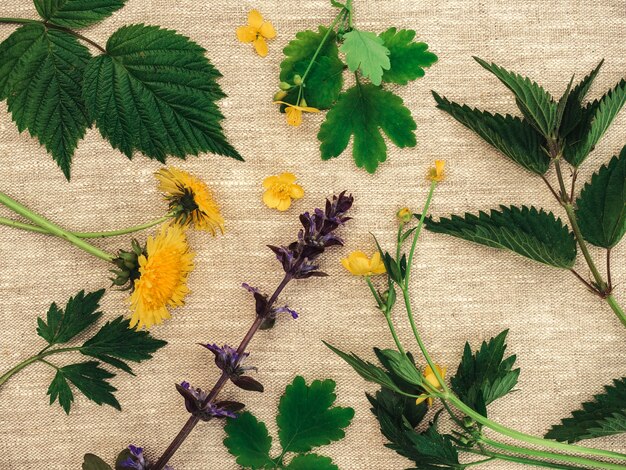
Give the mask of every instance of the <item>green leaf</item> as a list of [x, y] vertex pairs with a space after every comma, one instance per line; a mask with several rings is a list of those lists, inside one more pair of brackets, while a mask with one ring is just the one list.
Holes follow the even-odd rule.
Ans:
[[181, 158], [207, 151], [241, 160], [239, 153], [226, 141], [220, 122], [224, 118], [215, 101], [224, 96], [216, 80], [221, 75], [204, 56], [205, 50], [189, 39], [172, 31], [153, 26], [139, 24], [120, 28], [107, 41], [107, 53], [91, 60], [85, 73], [84, 97], [89, 112], [103, 136], [115, 147], [131, 158], [135, 150], [161, 162], [169, 155]]
[[70, 411], [71, 405], [74, 400], [73, 394], [69, 386], [68, 381], [81, 391], [88, 399], [93, 401], [99, 405], [107, 404], [121, 411], [120, 404], [114, 396], [115, 388], [107, 382], [108, 379], [113, 378], [115, 374], [110, 373], [100, 367], [98, 362], [94, 361], [73, 364], [58, 368], [57, 372], [46, 394], [50, 395], [50, 404], [52, 404], [58, 399], [59, 403], [68, 415]]
[[504, 358], [506, 347], [506, 337], [509, 331], [507, 329], [487, 342], [483, 341], [480, 349], [473, 354], [470, 345], [466, 343], [462, 360], [455, 375], [451, 380], [452, 389], [461, 399], [465, 403], [487, 417], [486, 406], [509, 393], [517, 383], [520, 369], [512, 369], [516, 359], [515, 355]]
[[517, 163], [532, 172], [541, 175], [545, 174], [549, 167], [551, 161], [543, 149], [544, 138], [525, 120], [509, 115], [503, 116], [499, 114], [494, 114], [452, 102], [434, 92], [433, 93], [438, 108], [448, 113], [459, 122], [476, 133], [492, 146]]
[[285, 468], [291, 470], [339, 470], [339, 467], [333, 464], [331, 458], [313, 454], [297, 455]]
[[604, 61], [603, 59], [595, 69], [573, 88], [569, 94], [565, 107], [563, 116], [561, 121], [559, 133], [562, 138], [566, 138], [570, 133], [579, 123], [583, 115], [582, 102], [588, 92]]
[[46, 21], [60, 26], [77, 29], [92, 25], [103, 20], [124, 6], [125, 0], [34, 0], [35, 6], [41, 17]]
[[272, 440], [264, 423], [257, 420], [255, 416], [248, 412], [240, 413], [235, 419], [228, 418], [227, 423], [224, 429], [227, 435], [223, 442], [230, 454], [235, 455], [237, 464], [247, 468], [259, 469], [269, 467], [274, 468], [276, 464], [272, 460], [269, 455]]
[[383, 71], [382, 81], [404, 85], [425, 75], [424, 68], [429, 67], [439, 60], [436, 55], [428, 50], [428, 45], [423, 42], [413, 42], [417, 32], [410, 30], [397, 30], [394, 26], [379, 35], [385, 45], [389, 50], [390, 69]]
[[344, 35], [344, 42], [340, 49], [341, 52], [345, 54], [346, 62], [350, 71], [355, 72], [359, 69], [363, 75], [371, 80], [372, 84], [377, 85], [381, 84], [384, 71], [390, 69], [391, 65], [389, 56], [390, 50], [384, 44], [384, 39], [373, 33], [354, 29]]
[[130, 328], [130, 321], [120, 316], [112, 321], [107, 323], [90, 339], [85, 342], [80, 349], [81, 353], [98, 359], [132, 374], [132, 369], [120, 359], [138, 362], [152, 358], [153, 353], [167, 344], [167, 342], [153, 338], [149, 332]]
[[423, 377], [421, 372], [416, 367], [412, 360], [406, 355], [394, 350], [389, 349], [381, 350], [375, 349], [375, 352], [385, 367], [392, 373], [400, 378], [405, 382], [414, 387], [420, 387], [423, 383]]
[[20, 133], [27, 129], [32, 137], [36, 137], [52, 156], [69, 180], [71, 161], [79, 140], [83, 138], [87, 129], [91, 124], [81, 94], [85, 68], [91, 56], [88, 49], [77, 41], [75, 37], [63, 31], [47, 28], [41, 24], [28, 24], [19, 28], [0, 44], [0, 99], [7, 99], [8, 107]]
[[577, 201], [577, 208], [576, 212], [583, 238], [590, 243], [598, 247], [611, 248], [618, 244], [626, 232], [626, 145], [622, 150], [619, 157], [615, 156], [607, 165], [603, 165], [592, 177], [591, 182], [585, 184]]
[[47, 314], [47, 323], [41, 318], [37, 318], [38, 324], [37, 333], [51, 345], [65, 343], [67, 342], [96, 322], [101, 317], [102, 312], [98, 311], [99, 307], [99, 303], [105, 291], [103, 289], [86, 295], [84, 291], [80, 291], [75, 297], [71, 297], [66, 304], [65, 311], [59, 308], [55, 303], [51, 304]]
[[508, 88], [514, 93], [518, 107], [522, 113], [535, 128], [546, 138], [551, 137], [554, 133], [556, 127], [557, 115], [557, 104], [553, 99], [550, 94], [537, 84], [529, 79], [508, 71], [494, 64], [490, 64], [477, 57], [474, 57], [479, 64], [492, 73]]
[[618, 434], [626, 432], [626, 377], [613, 380], [613, 385], [604, 386], [606, 392], [594, 396], [594, 401], [582, 403], [582, 409], [572, 412], [572, 416], [562, 420], [562, 424], [553, 426], [545, 437], [559, 441], [566, 441], [571, 443], [586, 439]]
[[99, 457], [93, 454], [84, 454], [84, 460], [82, 466], [82, 470], [112, 470], [112, 468], [104, 461]]
[[613, 89], [608, 91], [601, 99], [588, 104], [582, 111], [582, 117], [579, 125], [575, 128], [567, 139], [563, 154], [565, 159], [575, 167], [578, 167], [594, 149], [615, 118], [626, 102], [626, 80], [621, 80]]
[[417, 144], [414, 132], [417, 126], [410, 113], [399, 96], [370, 84], [358, 84], [340, 95], [336, 105], [327, 113], [326, 118], [319, 131], [318, 138], [321, 142], [321, 151], [322, 159], [327, 160], [341, 155], [348, 145], [352, 136], [354, 136], [353, 149], [353, 156], [358, 167], [364, 168], [371, 173], [375, 172], [380, 162], [384, 162], [387, 157], [387, 146], [381, 133], [381, 129], [392, 142], [401, 148], [413, 147]]
[[[311, 67], [306, 78], [306, 84], [303, 94], [308, 106], [320, 109], [329, 109], [337, 99], [343, 86], [343, 62], [339, 59], [335, 32], [319, 25], [319, 33], [309, 30], [298, 32], [295, 39], [290, 42], [283, 50], [286, 57], [281, 63], [280, 81], [293, 84], [295, 74], [303, 77], [317, 49], [328, 33], [328, 36]], [[297, 104], [298, 96], [300, 88], [295, 86], [283, 100], [288, 103]]]
[[489, 214], [481, 211], [478, 216], [467, 213], [462, 217], [454, 215], [449, 218], [442, 218], [436, 222], [430, 217], [426, 219], [426, 228], [433, 232], [447, 234], [483, 245], [491, 247], [510, 250], [535, 261], [559, 268], [570, 269], [574, 264], [576, 257], [576, 245], [574, 236], [564, 224], [551, 213], [531, 207], [510, 207], [500, 206], [501, 211], [491, 210]]
[[306, 385], [304, 378], [298, 376], [287, 388], [279, 403], [279, 413], [276, 419], [279, 430], [279, 437], [283, 451], [300, 452], [308, 452], [314, 447], [328, 444], [341, 439], [346, 435], [343, 429], [349, 425], [354, 415], [354, 409], [345, 407], [333, 407], [336, 397], [335, 392], [335, 382], [331, 380], [313, 381], [310, 386]]

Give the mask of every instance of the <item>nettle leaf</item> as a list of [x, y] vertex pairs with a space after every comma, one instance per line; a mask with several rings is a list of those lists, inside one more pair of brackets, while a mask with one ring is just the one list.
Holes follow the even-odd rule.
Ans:
[[41, 318], [37, 319], [38, 324], [37, 333], [51, 345], [65, 343], [67, 342], [96, 322], [101, 317], [102, 312], [98, 311], [100, 306], [99, 303], [105, 291], [101, 290], [91, 293], [85, 295], [85, 291], [80, 291], [76, 296], [69, 299], [64, 310], [59, 308], [55, 303], [52, 303], [47, 314], [47, 323]]
[[399, 96], [371, 84], [358, 84], [340, 95], [336, 104], [327, 114], [318, 134], [322, 159], [327, 160], [341, 155], [348, 145], [353, 135], [353, 156], [358, 167], [364, 168], [370, 173], [374, 173], [380, 163], [387, 159], [387, 146], [381, 133], [381, 129], [390, 140], [400, 148], [413, 147], [417, 144], [414, 132], [417, 126], [410, 113]]
[[[343, 62], [339, 59], [335, 33], [320, 25], [318, 33], [310, 30], [298, 32], [295, 39], [291, 41], [283, 50], [286, 57], [281, 63], [280, 81], [292, 84], [295, 74], [303, 77], [317, 49], [327, 33], [328, 38], [320, 50], [308, 73], [303, 94], [308, 106], [320, 109], [329, 109], [337, 99], [343, 86]], [[294, 86], [283, 100], [288, 103], [297, 104], [299, 88]]]
[[93, 454], [84, 454], [84, 460], [82, 464], [82, 470], [112, 470], [111, 466], [110, 466], [103, 460], [99, 457]]
[[152, 354], [167, 344], [167, 342], [153, 338], [149, 332], [130, 328], [130, 321], [120, 316], [112, 321], [107, 323], [91, 338], [84, 343], [80, 349], [81, 353], [95, 358], [132, 374], [132, 370], [123, 360], [138, 362], [152, 358]]
[[602, 60], [595, 69], [572, 89], [568, 96], [560, 126], [559, 133], [562, 138], [566, 138], [579, 123], [583, 116], [582, 102], [589, 90], [594, 80], [603, 64], [604, 60]]
[[509, 115], [503, 116], [499, 114], [494, 114], [452, 102], [434, 92], [433, 93], [438, 108], [448, 113], [459, 122], [476, 133], [492, 146], [517, 163], [532, 172], [541, 175], [546, 173], [550, 164], [550, 160], [543, 149], [545, 139], [525, 120]]
[[415, 30], [397, 30], [394, 26], [378, 36], [383, 40], [384, 45], [389, 51], [390, 68], [384, 71], [382, 77], [382, 81], [404, 85], [425, 75], [424, 68], [429, 67], [439, 60], [436, 55], [428, 50], [428, 44], [421, 42], [413, 42], [416, 35]]
[[491, 210], [489, 214], [481, 211], [478, 216], [467, 213], [462, 217], [453, 214], [450, 218], [442, 218], [436, 222], [430, 217], [426, 219], [426, 228], [431, 231], [450, 235], [490, 247], [510, 250], [535, 261], [559, 268], [571, 269], [576, 259], [576, 245], [574, 236], [564, 224], [551, 213], [531, 207], [500, 206], [500, 210]]
[[594, 401], [582, 403], [582, 409], [572, 412], [572, 416], [562, 420], [562, 424], [553, 426], [545, 437], [559, 441], [566, 441], [571, 443], [586, 439], [618, 434], [626, 432], [626, 377], [613, 380], [613, 385], [604, 386], [606, 392], [594, 396]]
[[27, 129], [32, 137], [36, 137], [52, 156], [69, 180], [71, 161], [79, 140], [83, 138], [87, 129], [91, 124], [81, 94], [85, 69], [91, 57], [88, 49], [73, 36], [63, 31], [47, 28], [42, 24], [29, 24], [20, 27], [4, 41], [0, 45], [0, 99], [7, 99], [8, 108], [20, 132]]
[[474, 57], [479, 64], [492, 73], [508, 88], [514, 93], [518, 107], [522, 113], [528, 120], [543, 136], [547, 138], [553, 135], [556, 127], [557, 115], [557, 104], [553, 99], [549, 93], [536, 83], [529, 79], [508, 71], [494, 64], [490, 64], [477, 57]]
[[98, 56], [91, 60], [85, 73], [84, 97], [89, 112], [103, 136], [115, 147], [131, 158], [135, 150], [163, 163], [168, 155], [183, 158], [206, 151], [243, 160], [238, 152], [227, 142], [220, 124], [223, 116], [215, 101], [225, 96], [216, 81], [220, 74], [204, 55], [204, 49], [186, 37], [161, 27], [138, 24], [120, 28], [109, 39], [106, 46], [107, 54]]
[[123, 7], [126, 0], [34, 0], [35, 6], [39, 14], [46, 21], [61, 26], [71, 28], [82, 28], [97, 23], [108, 17]]
[[582, 116], [578, 125], [566, 140], [563, 154], [565, 159], [576, 168], [583, 162], [598, 143], [626, 102], [626, 80], [622, 80], [611, 90], [610, 90], [600, 99], [588, 104], [582, 111]]
[[285, 468], [291, 470], [339, 470], [339, 467], [333, 464], [331, 458], [313, 454], [297, 455]]
[[314, 447], [328, 444], [341, 439], [346, 435], [343, 429], [349, 425], [354, 415], [354, 409], [345, 407], [333, 407], [336, 397], [334, 392], [336, 383], [332, 380], [314, 381], [308, 387], [303, 377], [298, 376], [287, 388], [279, 403], [279, 413], [276, 419], [279, 430], [279, 438], [284, 451], [299, 452], [308, 452]]
[[483, 415], [487, 416], [486, 406], [509, 393], [517, 383], [520, 369], [512, 369], [516, 359], [515, 355], [504, 358], [506, 347], [506, 337], [509, 331], [507, 329], [487, 342], [483, 341], [480, 349], [473, 354], [470, 345], [466, 343], [462, 359], [455, 376], [451, 378], [452, 389], [465, 403]]
[[73, 364], [58, 368], [57, 372], [49, 387], [47, 394], [50, 395], [50, 404], [52, 404], [58, 399], [59, 403], [68, 415], [69, 414], [74, 397], [68, 382], [69, 381], [89, 399], [100, 405], [107, 404], [121, 411], [121, 406], [113, 394], [116, 390], [107, 380], [113, 378], [115, 374], [110, 373], [100, 367], [98, 362], [94, 361], [87, 362]]
[[373, 33], [354, 29], [344, 35], [344, 41], [339, 50], [345, 54], [346, 62], [350, 71], [355, 72], [359, 69], [363, 75], [371, 80], [372, 84], [379, 86], [382, 81], [384, 71], [391, 68], [390, 57], [389, 59], [390, 50], [384, 44], [384, 39]]
[[274, 468], [276, 464], [270, 457], [270, 452], [272, 440], [264, 423], [257, 420], [255, 416], [248, 412], [245, 412], [238, 415], [236, 419], [230, 418], [227, 419], [227, 423], [224, 429], [227, 435], [223, 442], [229, 453], [235, 456], [237, 464], [247, 468], [260, 469], [268, 467]]
[[619, 157], [615, 156], [609, 163], [602, 166], [592, 177], [591, 181], [584, 186], [577, 201], [577, 207], [576, 212], [582, 234], [585, 240], [596, 246], [606, 248], [612, 248], [620, 242], [626, 232], [626, 147], [624, 147]]

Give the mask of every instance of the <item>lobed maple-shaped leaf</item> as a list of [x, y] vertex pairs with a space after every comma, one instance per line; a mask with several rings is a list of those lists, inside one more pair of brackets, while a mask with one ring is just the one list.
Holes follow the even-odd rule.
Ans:
[[82, 28], [97, 23], [108, 17], [124, 6], [126, 0], [34, 0], [35, 6], [41, 17], [47, 22], [60, 26], [71, 28]]
[[500, 210], [491, 210], [489, 214], [481, 211], [478, 216], [467, 213], [462, 217], [455, 215], [435, 221], [430, 217], [426, 219], [426, 228], [431, 231], [450, 235], [494, 248], [507, 249], [538, 262], [559, 268], [571, 269], [576, 259], [576, 244], [574, 236], [564, 224], [551, 213], [531, 207], [500, 206]]
[[612, 435], [626, 432], [626, 377], [613, 380], [613, 384], [605, 386], [604, 393], [595, 395], [593, 401], [582, 403], [582, 409], [571, 412], [572, 416], [562, 420], [561, 424], [553, 426], [545, 436], [548, 439], [554, 439], [558, 441], [566, 441], [571, 443], [586, 439]]
[[322, 159], [327, 160], [341, 155], [353, 136], [353, 156], [358, 167], [364, 168], [371, 173], [375, 172], [380, 162], [384, 162], [387, 157], [387, 147], [381, 131], [400, 148], [416, 146], [416, 140], [414, 132], [417, 126], [410, 113], [399, 96], [371, 84], [357, 84], [340, 95], [336, 104], [327, 114], [318, 134]]
[[236, 419], [228, 419], [224, 430], [227, 435], [223, 442], [230, 454], [236, 456], [236, 463], [245, 468], [261, 469], [267, 467], [274, 468], [276, 464], [271, 458], [270, 454], [272, 439], [269, 435], [266, 425], [249, 412], [245, 412], [238, 415]]
[[394, 26], [379, 35], [383, 41], [384, 45], [389, 51], [390, 68], [384, 71], [382, 77], [382, 81], [404, 85], [425, 75], [424, 68], [429, 67], [439, 60], [436, 55], [428, 50], [428, 44], [421, 42], [413, 42], [416, 35], [415, 30], [397, 30]]
[[384, 71], [390, 69], [391, 65], [389, 56], [390, 52], [388, 48], [385, 47], [383, 39], [373, 33], [354, 29], [344, 35], [344, 41], [339, 50], [345, 54], [346, 62], [350, 71], [355, 72], [358, 70], [375, 85], [380, 85], [382, 81]]
[[331, 458], [314, 454], [297, 455], [288, 465], [283, 468], [293, 470], [339, 470], [339, 467], [333, 464]]

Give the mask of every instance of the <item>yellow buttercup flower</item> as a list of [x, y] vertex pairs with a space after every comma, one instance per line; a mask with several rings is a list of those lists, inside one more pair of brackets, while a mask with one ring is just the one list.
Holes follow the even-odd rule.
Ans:
[[159, 170], [155, 175], [159, 183], [159, 189], [166, 194], [165, 198], [169, 201], [170, 210], [175, 213], [177, 222], [183, 226], [193, 224], [196, 229], [208, 231], [215, 236], [218, 230], [222, 233], [224, 232], [224, 220], [209, 188], [204, 182], [184, 171], [170, 167]]
[[396, 213], [396, 216], [401, 222], [406, 223], [410, 222], [413, 216], [412, 212], [411, 211], [408, 207], [405, 207], [401, 209]]
[[184, 304], [184, 298], [189, 292], [187, 285], [187, 277], [194, 267], [193, 262], [194, 254], [190, 251], [183, 228], [175, 224], [164, 225], [156, 237], [148, 237], [145, 253], [138, 257], [139, 269], [139, 278], [134, 281], [134, 288], [130, 298], [132, 314], [129, 326], [139, 329], [144, 327], [149, 328], [155, 324], [160, 324], [164, 320], [170, 318], [168, 307], [177, 307]]
[[275, 101], [274, 104], [281, 104], [286, 106], [285, 111], [287, 123], [292, 126], [297, 127], [301, 125], [302, 121], [302, 116], [303, 112], [316, 113], [320, 112], [320, 110], [316, 108], [310, 107], [302, 104], [304, 100], [300, 100], [300, 105], [296, 105], [292, 104], [282, 101]]
[[257, 53], [262, 57], [268, 56], [268, 49], [266, 39], [271, 39], [275, 37], [276, 33], [273, 25], [269, 22], [264, 20], [260, 12], [256, 10], [251, 10], [248, 15], [248, 25], [237, 28], [237, 36], [240, 42], [247, 43], [252, 42]]
[[363, 251], [355, 251], [350, 253], [348, 257], [341, 260], [342, 265], [352, 274], [358, 276], [369, 276], [383, 274], [387, 271], [382, 260], [379, 252], [376, 252], [370, 259]]
[[270, 208], [275, 208], [280, 211], [286, 211], [291, 205], [292, 199], [301, 199], [304, 195], [304, 191], [302, 187], [295, 183], [297, 177], [291, 173], [283, 173], [279, 175], [266, 177], [263, 182], [263, 186], [266, 190], [263, 196], [263, 201], [266, 206]]
[[445, 166], [445, 160], [435, 160], [435, 167], [431, 167], [428, 172], [427, 179], [434, 182], [442, 182], [445, 178], [445, 174], [444, 170]]
[[[440, 383], [431, 367], [427, 366], [424, 370], [423, 375], [425, 380], [431, 385], [438, 390], [442, 390], [443, 386]], [[416, 399], [416, 404], [419, 404], [427, 399], [428, 407], [432, 406], [433, 402], [433, 398], [427, 395], [428, 394], [424, 394]], [[447, 368], [440, 368], [440, 365], [435, 364], [437, 371], [443, 380], [445, 377]]]

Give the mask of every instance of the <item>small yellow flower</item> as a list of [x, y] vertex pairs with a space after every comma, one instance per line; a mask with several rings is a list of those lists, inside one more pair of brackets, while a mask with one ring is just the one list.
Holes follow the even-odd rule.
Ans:
[[130, 300], [132, 314], [129, 326], [139, 329], [144, 327], [149, 328], [155, 324], [160, 324], [164, 320], [170, 318], [168, 307], [177, 307], [184, 304], [184, 298], [189, 292], [187, 285], [187, 277], [194, 267], [193, 262], [194, 254], [190, 251], [183, 228], [175, 224], [169, 224], [163, 226], [156, 237], [148, 237], [145, 254], [138, 256], [139, 268], [139, 278], [134, 281], [134, 287]]
[[251, 10], [248, 15], [248, 25], [237, 28], [237, 36], [240, 42], [247, 43], [252, 42], [257, 53], [262, 57], [268, 56], [268, 49], [266, 39], [273, 39], [276, 35], [275, 29], [271, 23], [264, 20], [260, 12], [256, 10]]
[[427, 179], [434, 182], [442, 182], [445, 178], [445, 174], [444, 170], [445, 166], [445, 160], [435, 160], [435, 167], [430, 168], [427, 175]]
[[303, 105], [302, 99], [299, 106], [282, 101], [275, 101], [274, 104], [281, 104], [286, 106], [285, 110], [286, 118], [288, 125], [296, 127], [300, 126], [302, 122], [302, 112], [317, 113], [321, 111], [319, 109]]
[[[425, 380], [431, 385], [438, 390], [442, 390], [443, 387], [438, 380], [437, 377], [430, 366], [427, 366], [424, 370], [423, 375]], [[426, 400], [429, 407], [433, 405], [433, 398], [427, 395], [428, 394], [424, 394], [416, 399], [416, 404], [419, 404]], [[440, 368], [440, 365], [435, 364], [437, 371], [443, 380], [445, 377], [447, 368]]]
[[408, 207], [405, 207], [401, 209], [396, 213], [396, 216], [401, 222], [406, 223], [410, 222], [413, 215], [411, 211]]
[[302, 187], [295, 183], [297, 177], [291, 173], [283, 173], [279, 175], [267, 177], [263, 182], [263, 186], [266, 190], [263, 196], [263, 201], [266, 206], [270, 208], [275, 208], [280, 211], [286, 211], [291, 205], [292, 199], [301, 199], [304, 195], [304, 191]]
[[348, 257], [341, 260], [342, 265], [352, 274], [356, 276], [368, 276], [384, 274], [386, 271], [379, 252], [374, 253], [371, 259], [362, 251], [355, 251], [350, 253]]
[[224, 232], [224, 220], [209, 188], [204, 182], [186, 172], [172, 167], [160, 169], [155, 175], [159, 183], [159, 189], [166, 194], [165, 198], [169, 202], [170, 210], [176, 214], [176, 219], [179, 224], [186, 227], [193, 224], [196, 229], [208, 231], [215, 236], [218, 230], [222, 233]]

